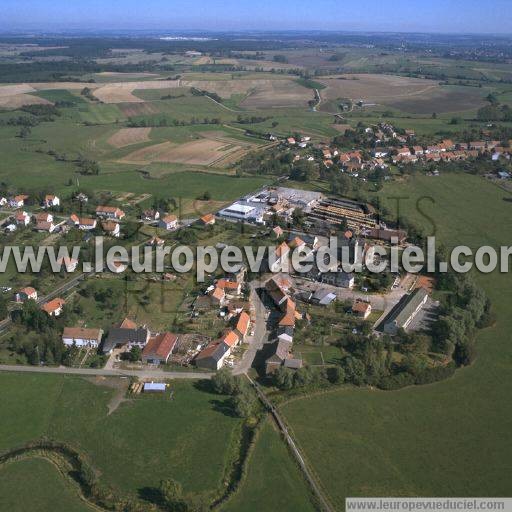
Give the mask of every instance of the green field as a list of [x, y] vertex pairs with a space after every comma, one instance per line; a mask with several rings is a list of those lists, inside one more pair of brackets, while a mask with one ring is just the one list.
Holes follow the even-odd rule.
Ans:
[[0, 467], [0, 510], [12, 512], [25, 512], [35, 510], [42, 512], [90, 512], [94, 509], [81, 501], [75, 488], [70, 485], [50, 462], [42, 459], [25, 459]]
[[150, 489], [157, 487], [161, 479], [173, 478], [182, 483], [185, 491], [213, 493], [221, 489], [229, 448], [239, 434], [239, 420], [223, 412], [224, 398], [197, 389], [193, 382], [178, 381], [171, 384], [173, 399], [166, 397], [140, 397], [123, 403], [111, 414], [107, 416], [107, 406], [113, 395], [113, 389], [81, 379], [54, 375], [1, 374], [3, 419], [0, 426], [0, 451], [5, 451], [43, 437], [65, 442], [85, 453], [94, 466], [101, 472], [101, 482], [130, 495], [142, 495]]
[[315, 510], [305, 482], [287, 450], [273, 424], [267, 421], [258, 436], [256, 447], [249, 460], [247, 474], [237, 494], [222, 508], [222, 512], [257, 512], [271, 510], [302, 512], [311, 512]]
[[[509, 496], [512, 490], [509, 472], [512, 449], [509, 440], [512, 424], [511, 391], [512, 348], [510, 344], [512, 291], [510, 274], [493, 273], [488, 275], [476, 274], [477, 279], [492, 300], [497, 319], [496, 325], [478, 333], [478, 358], [471, 367], [458, 371], [452, 379], [431, 385], [409, 388], [393, 392], [384, 392], [365, 389], [345, 389], [308, 398], [294, 400], [283, 406], [283, 411], [302, 448], [337, 509], [342, 510], [345, 496]], [[439, 178], [419, 177], [400, 185], [392, 184], [385, 187], [381, 195], [391, 209], [395, 196], [405, 197], [401, 203], [401, 212], [430, 230], [432, 223], [417, 210], [417, 202], [420, 198], [420, 208], [433, 219], [438, 238], [447, 245], [510, 245], [512, 234], [509, 209], [512, 205], [502, 199], [511, 195], [478, 177], [460, 173]]]

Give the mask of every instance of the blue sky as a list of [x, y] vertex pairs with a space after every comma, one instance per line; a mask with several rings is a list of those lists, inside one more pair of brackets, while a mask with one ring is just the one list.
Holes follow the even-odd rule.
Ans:
[[0, 0], [0, 30], [35, 29], [151, 29], [246, 30], [307, 29], [342, 30], [454, 32], [495, 33], [512, 33], [512, 17], [511, 0], [272, 0], [84, 0]]

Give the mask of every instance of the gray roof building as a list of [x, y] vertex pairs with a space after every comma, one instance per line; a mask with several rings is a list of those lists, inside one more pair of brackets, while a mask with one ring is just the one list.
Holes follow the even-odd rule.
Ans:
[[401, 300], [391, 311], [384, 323], [384, 332], [393, 336], [401, 328], [406, 329], [412, 320], [425, 304], [428, 298], [428, 293], [426, 289], [422, 288], [419, 288], [410, 294], [404, 296]]
[[144, 328], [126, 328], [114, 327], [111, 328], [107, 337], [103, 344], [102, 352], [106, 354], [111, 352], [115, 347], [127, 345], [130, 346], [136, 345], [141, 347], [141, 348], [145, 346], [149, 338], [149, 331]]

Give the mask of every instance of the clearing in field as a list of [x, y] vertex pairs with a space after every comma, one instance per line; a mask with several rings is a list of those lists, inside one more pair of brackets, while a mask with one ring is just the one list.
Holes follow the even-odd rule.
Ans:
[[216, 165], [224, 165], [223, 161], [234, 154], [248, 149], [235, 140], [229, 141], [225, 140], [223, 141], [211, 139], [200, 139], [182, 144], [176, 144], [169, 141], [136, 150], [120, 160], [122, 163], [145, 164], [153, 162], [179, 163], [184, 164], [209, 166]]
[[119, 130], [110, 137], [107, 141], [109, 144], [117, 148], [121, 148], [127, 146], [150, 140], [149, 137], [151, 128], [144, 127], [142, 128], [123, 128]]

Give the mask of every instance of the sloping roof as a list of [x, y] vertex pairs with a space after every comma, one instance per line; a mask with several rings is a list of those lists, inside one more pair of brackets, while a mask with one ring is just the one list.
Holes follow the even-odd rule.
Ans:
[[125, 214], [122, 210], [117, 207], [113, 206], [97, 206], [96, 209], [96, 213], [108, 213], [121, 214]]
[[249, 327], [250, 321], [250, 316], [244, 311], [242, 311], [238, 317], [237, 320], [235, 327], [237, 331], [244, 335], [246, 334]]
[[169, 214], [165, 216], [160, 220], [165, 223], [171, 223], [177, 221], [177, 217], [175, 215]]
[[123, 345], [128, 343], [145, 344], [148, 338], [149, 331], [144, 328], [139, 328], [135, 329], [112, 327], [110, 330], [104, 345], [103, 350], [104, 352], [109, 351], [117, 345]]
[[135, 329], [137, 328], [137, 324], [133, 321], [127, 317], [125, 317], [120, 323], [117, 327], [119, 328], [126, 329]]
[[31, 295], [37, 291], [32, 287], [23, 287], [19, 292], [19, 293], [23, 293], [27, 295], [27, 296]]
[[266, 362], [283, 362], [289, 355], [291, 350], [292, 344], [291, 342], [283, 340], [279, 340], [273, 344], [272, 349], [272, 353]]
[[113, 232], [117, 229], [119, 228], [119, 224], [113, 221], [105, 221], [101, 223], [101, 225], [102, 229], [107, 232]]
[[222, 359], [223, 356], [230, 350], [229, 346], [221, 341], [218, 340], [211, 343], [203, 350], [196, 356], [196, 360], [200, 360], [204, 359], [211, 358], [217, 362]]
[[53, 217], [51, 213], [44, 212], [42, 213], [38, 213], [34, 215], [36, 222], [47, 222], [50, 220], [48, 219]]
[[371, 307], [370, 303], [365, 302], [360, 300], [356, 300], [352, 307], [352, 311], [355, 313], [367, 314], [366, 313]]
[[41, 308], [44, 311], [49, 314], [51, 314], [62, 307], [65, 303], [65, 301], [61, 298], [56, 298], [42, 305]]
[[81, 339], [89, 339], [100, 340], [103, 332], [101, 329], [90, 328], [72, 327], [64, 327], [62, 338]]
[[149, 339], [141, 354], [147, 358], [155, 357], [153, 358], [167, 359], [172, 352], [178, 339], [178, 335], [168, 332], [163, 332], [156, 336]]
[[295, 303], [292, 299], [288, 298], [286, 301], [285, 312], [283, 316], [280, 320], [278, 326], [294, 326], [296, 319], [296, 307]]
[[284, 366], [291, 369], [297, 369], [302, 368], [303, 364], [302, 363], [302, 359], [294, 358], [286, 358], [284, 361]]
[[213, 291], [212, 290], [211, 296], [220, 301], [225, 297], [225, 293], [223, 289], [221, 287], [217, 286], [216, 286]]
[[239, 337], [235, 331], [231, 330], [232, 331], [228, 331], [222, 338], [222, 341], [225, 343], [230, 347], [232, 347], [236, 346], [239, 341]]
[[211, 213], [210, 213], [201, 217], [201, 221], [205, 224], [211, 223], [211, 222], [215, 221], [215, 216]]
[[231, 281], [224, 279], [220, 279], [216, 282], [216, 286], [225, 290], [238, 290], [241, 284], [235, 281]]
[[276, 248], [275, 253], [278, 258], [280, 258], [289, 253], [290, 248], [289, 247], [286, 242], [283, 242]]
[[404, 296], [404, 297], [391, 312], [385, 323], [387, 324], [394, 322], [399, 328], [405, 324], [412, 314], [424, 300], [427, 295], [428, 297], [428, 291], [424, 288], [416, 288], [411, 294]]
[[39, 231], [49, 231], [56, 226], [51, 222], [42, 221], [38, 221], [35, 226], [35, 229]]
[[266, 283], [265, 288], [267, 292], [271, 297], [277, 306], [278, 305], [282, 304], [285, 299], [287, 298], [287, 294], [285, 292], [273, 277]]

